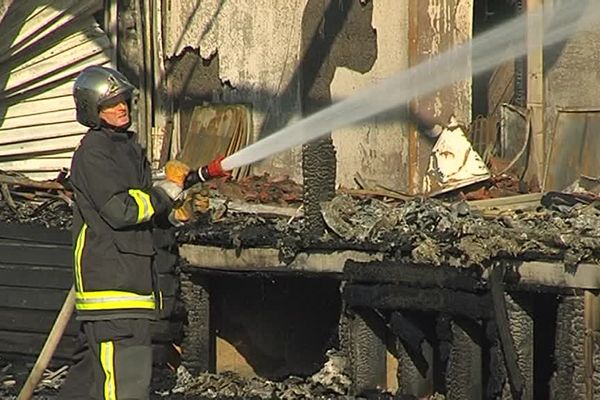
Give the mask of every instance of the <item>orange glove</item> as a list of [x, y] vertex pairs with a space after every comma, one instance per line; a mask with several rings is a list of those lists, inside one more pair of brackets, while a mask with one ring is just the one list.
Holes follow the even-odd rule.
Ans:
[[173, 210], [173, 217], [180, 223], [185, 223], [189, 222], [191, 218], [191, 214], [185, 205], [182, 206]]
[[203, 214], [209, 210], [210, 205], [210, 201], [208, 195], [208, 190], [202, 190], [199, 192], [193, 193], [192, 196], [193, 208], [195, 212]]
[[165, 170], [166, 178], [171, 181], [183, 187], [186, 178], [192, 169], [184, 163], [180, 161], [176, 160], [171, 160], [166, 163]]
[[210, 205], [209, 194], [206, 189], [202, 189], [202, 190], [189, 193], [183, 201], [183, 202], [174, 208], [172, 212], [172, 217], [178, 222], [172, 224], [176, 225], [188, 223], [196, 218], [198, 214], [203, 214], [208, 212]]

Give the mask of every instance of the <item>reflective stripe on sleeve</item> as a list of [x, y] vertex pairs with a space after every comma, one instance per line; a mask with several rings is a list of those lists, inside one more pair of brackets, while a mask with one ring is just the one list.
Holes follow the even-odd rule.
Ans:
[[129, 189], [128, 192], [130, 196], [134, 199], [136, 203], [138, 208], [137, 223], [145, 222], [151, 219], [155, 212], [154, 208], [151, 202], [150, 195], [142, 190], [136, 189]]

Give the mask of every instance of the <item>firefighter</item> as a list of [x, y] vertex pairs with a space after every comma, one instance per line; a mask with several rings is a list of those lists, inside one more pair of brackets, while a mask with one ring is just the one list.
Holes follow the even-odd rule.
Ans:
[[[152, 184], [150, 166], [130, 127], [131, 123], [130, 111], [134, 88], [122, 74], [111, 68], [95, 66], [84, 69], [76, 79], [73, 91], [78, 122], [90, 128], [82, 140], [72, 159], [70, 182], [74, 192], [73, 222], [74, 254], [74, 280], [77, 318], [81, 323], [81, 336], [84, 342], [59, 396], [63, 399], [148, 399], [152, 367], [152, 352], [150, 330], [150, 321], [156, 318], [162, 305], [153, 264], [154, 251], [152, 234], [153, 228], [160, 219], [178, 223], [173, 205], [182, 192], [183, 183], [167, 179]], [[212, 173], [202, 178], [209, 178], [224, 175], [218, 158], [200, 171]]]

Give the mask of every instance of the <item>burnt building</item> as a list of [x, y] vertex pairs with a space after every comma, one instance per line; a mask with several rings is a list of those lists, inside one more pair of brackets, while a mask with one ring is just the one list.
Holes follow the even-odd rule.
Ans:
[[[508, 21], [521, 18], [522, 35], [530, 50], [515, 58], [498, 53], [499, 62], [482, 73], [472, 74], [476, 59], [456, 64], [457, 79], [389, 110], [234, 170], [232, 179], [208, 184], [214, 210], [175, 232], [179, 247], [163, 252], [172, 291], [173, 317], [157, 327], [157, 336], [181, 349], [181, 364], [194, 373], [234, 371], [244, 376], [281, 380], [290, 375], [315, 376], [336, 356], [344, 360], [340, 372], [349, 378], [344, 390], [354, 394], [381, 391], [420, 396], [442, 393], [449, 398], [594, 398], [598, 387], [597, 325], [599, 277], [595, 183], [598, 167], [594, 130], [598, 123], [598, 31], [586, 28], [543, 49], [544, 36], [556, 21], [530, 17], [542, 1], [408, 0], [256, 0], [251, 2], [203, 1], [58, 1], [49, 5], [22, 0], [2, 2], [0, 29], [9, 39], [0, 53], [6, 65], [0, 77], [0, 169], [18, 172], [35, 180], [53, 179], [68, 162], [84, 131], [75, 121], [69, 88], [76, 73], [87, 64], [113, 63], [141, 89], [135, 108], [138, 136], [157, 172], [173, 157], [198, 167], [219, 153], [231, 154], [386, 79], [437, 57]], [[460, 133], [488, 170], [480, 179], [424, 190], [436, 144], [411, 118], [409, 108]], [[6, 288], [28, 287], [15, 278], [15, 264], [28, 271], [41, 260], [20, 263], [13, 258], [0, 259], [15, 281], [2, 281]], [[34, 189], [19, 180], [0, 181], [38, 201]], [[9, 233], [34, 213], [15, 218], [8, 212], [4, 222]], [[68, 243], [35, 240], [35, 246], [68, 248]], [[52, 291], [56, 305], [67, 286], [65, 278]], [[16, 247], [24, 238], [7, 235], [2, 246]], [[12, 301], [2, 305], [8, 313], [28, 305]], [[27, 351], [41, 347], [41, 331]], [[562, 192], [577, 180], [580, 189]], [[17, 194], [6, 188], [3, 201]], [[162, 350], [161, 363], [174, 354]], [[65, 260], [50, 269], [69, 267]], [[10, 325], [0, 333], [11, 337]], [[563, 1], [553, 5], [563, 11]]]

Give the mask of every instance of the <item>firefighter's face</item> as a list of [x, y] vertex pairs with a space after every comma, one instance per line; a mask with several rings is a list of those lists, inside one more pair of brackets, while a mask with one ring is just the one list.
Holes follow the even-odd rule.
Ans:
[[129, 109], [128, 104], [124, 99], [113, 104], [108, 105], [101, 108], [99, 114], [100, 118], [107, 124], [114, 127], [118, 128], [123, 127], [129, 124], [130, 120]]

